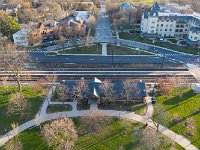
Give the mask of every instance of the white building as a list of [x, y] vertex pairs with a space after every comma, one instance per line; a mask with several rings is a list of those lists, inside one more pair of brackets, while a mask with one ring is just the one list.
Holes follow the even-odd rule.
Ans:
[[13, 35], [14, 43], [19, 46], [22, 46], [27, 47], [29, 45], [28, 38], [28, 34], [30, 33], [30, 29], [22, 28], [24, 29], [22, 29], [14, 34]]
[[150, 12], [144, 12], [142, 16], [141, 29], [141, 31], [144, 36], [153, 37], [173, 37], [179, 39], [185, 39], [188, 43], [189, 44], [193, 46], [198, 47], [200, 46], [200, 14], [193, 11], [189, 5], [184, 6], [180, 6], [177, 4], [169, 3], [164, 5], [160, 5], [156, 2], [153, 6]]
[[87, 22], [89, 17], [90, 17], [90, 13], [87, 11], [75, 11], [74, 15], [76, 20], [79, 20], [80, 18], [84, 21]]

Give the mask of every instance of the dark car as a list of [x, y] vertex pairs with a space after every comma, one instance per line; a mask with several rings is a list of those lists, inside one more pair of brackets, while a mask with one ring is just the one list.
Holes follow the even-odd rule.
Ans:
[[154, 97], [151, 98], [152, 104], [155, 104], [156, 102], [156, 98]]

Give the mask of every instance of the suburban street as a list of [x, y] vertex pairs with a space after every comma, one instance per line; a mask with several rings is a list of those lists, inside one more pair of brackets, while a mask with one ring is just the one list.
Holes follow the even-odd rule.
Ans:
[[108, 15], [106, 14], [105, 1], [102, 0], [100, 3], [101, 7], [101, 9], [98, 16], [97, 21], [96, 34], [94, 38], [96, 42], [109, 42], [113, 40], [111, 28], [111, 26]]
[[[78, 64], [112, 64], [112, 56], [91, 55], [67, 55], [51, 56], [47, 56], [43, 53], [39, 52], [30, 52], [30, 54], [32, 58], [33, 61], [37, 61], [43, 63], [59, 63]], [[113, 64], [128, 64], [139, 63], [143, 64], [147, 63], [156, 64], [162, 64], [163, 62], [163, 57], [155, 56], [121, 56], [117, 55], [119, 56], [113, 56]], [[178, 61], [165, 58], [164, 63], [178, 63]]]

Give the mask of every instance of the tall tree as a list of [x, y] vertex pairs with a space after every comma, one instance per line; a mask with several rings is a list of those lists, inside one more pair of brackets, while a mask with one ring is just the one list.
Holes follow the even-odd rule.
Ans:
[[114, 90], [114, 86], [112, 82], [109, 80], [104, 80], [100, 87], [101, 90], [103, 95], [106, 102], [113, 102], [114, 100], [115, 94]]
[[5, 19], [1, 18], [0, 19], [0, 27], [1, 33], [5, 36], [6, 36], [10, 39], [12, 40], [12, 35], [16, 32], [20, 30], [20, 26], [18, 22], [17, 23], [17, 18], [10, 16], [6, 17]]
[[9, 114], [17, 113], [21, 114], [20, 115], [21, 120], [24, 116], [25, 112], [29, 107], [29, 104], [26, 98], [22, 96], [23, 95], [19, 92], [17, 92], [12, 94], [11, 93], [8, 104], [8, 109], [7, 109]]
[[81, 131], [84, 135], [85, 133], [94, 132], [98, 132], [102, 131], [102, 129], [112, 121], [112, 118], [108, 116], [106, 116], [106, 114], [101, 110], [93, 110], [91, 111], [87, 114], [85, 115], [80, 118], [80, 121], [84, 128], [83, 127]]
[[57, 149], [66, 150], [71, 150], [74, 145], [75, 141], [76, 141], [78, 136], [75, 127], [74, 122], [69, 118], [65, 118], [57, 120], [56, 120], [49, 123], [43, 126], [42, 133], [49, 146], [49, 147], [53, 147]]
[[77, 97], [78, 97], [79, 100], [83, 100], [88, 97], [87, 96], [89, 90], [88, 83], [83, 79], [81, 79], [77, 84], [75, 88], [75, 92]]
[[64, 106], [64, 103], [67, 97], [68, 92], [69, 94], [69, 90], [68, 86], [64, 85], [65, 84], [61, 84], [57, 86], [57, 90], [56, 91], [58, 96], [58, 100], [62, 102]]
[[170, 121], [170, 115], [166, 110], [165, 112], [164, 108], [158, 105], [155, 105], [154, 109], [153, 122], [156, 127], [157, 132], [159, 129], [160, 124], [164, 126], [167, 126]]
[[18, 90], [21, 94], [23, 97], [22, 89], [21, 80], [20, 82], [21, 76], [19, 75], [23, 72], [22, 71], [26, 69], [27, 63], [29, 56], [27, 52], [20, 48], [18, 48], [14, 45], [10, 43], [2, 43], [0, 46], [0, 52], [1, 50], [0, 59], [0, 68], [4, 71], [5, 71], [9, 74], [13, 76], [13, 77], [16, 81], [17, 82]]

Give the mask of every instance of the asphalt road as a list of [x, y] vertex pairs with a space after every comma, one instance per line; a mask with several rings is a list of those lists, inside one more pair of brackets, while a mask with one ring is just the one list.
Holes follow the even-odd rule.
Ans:
[[[108, 16], [106, 15], [105, 2], [106, 1], [101, 1], [101, 9], [98, 16], [97, 23], [96, 34], [94, 38], [94, 41], [99, 42], [109, 42], [117, 44], [118, 42], [122, 45], [126, 46], [135, 47], [146, 50], [147, 51], [155, 53], [158, 57], [144, 56], [114, 56], [113, 59], [113, 63], [116, 64], [126, 64], [139, 63], [143, 64], [148, 63], [153, 64], [172, 63], [182, 63], [186, 64], [187, 63], [196, 64], [199, 57], [194, 55], [186, 54], [178, 52], [168, 49], [155, 46], [143, 43], [127, 40], [120, 39], [119, 41], [112, 36], [111, 25]], [[59, 63], [80, 64], [112, 64], [112, 57], [110, 56], [93, 56], [89, 55], [81, 56], [74, 55], [62, 56], [48, 56], [44, 55], [44, 52], [50, 50], [51, 50], [63, 47], [60, 45], [56, 45], [49, 47], [45, 48], [31, 52], [30, 53], [32, 60], [45, 63]], [[66, 46], [70, 45], [70, 43], [65, 43], [65, 47]]]
[[[39, 52], [30, 52], [30, 54], [32, 58], [33, 61], [44, 63], [58, 63], [77, 64], [112, 64], [112, 56], [105, 56], [87, 55], [77, 55], [53, 56], [47, 56], [43, 53]], [[140, 64], [138, 63], [145, 64], [162, 64], [163, 62], [163, 57], [153, 56], [113, 56], [113, 64], [134, 64], [132, 63]], [[173, 60], [166, 58], [164, 59], [164, 63], [170, 63], [174, 64], [179, 63], [175, 60]]]
[[98, 42], [109, 42], [113, 40], [111, 28], [111, 25], [108, 15], [106, 14], [105, 1], [101, 1], [100, 3], [101, 5], [101, 9], [98, 15], [97, 21], [96, 34], [94, 38], [95, 41]]
[[[175, 60], [185, 64], [187, 63], [196, 64], [197, 60], [200, 57], [188, 54], [175, 51], [169, 49], [156, 46], [143, 43], [127, 40], [120, 39], [120, 43], [121, 45], [135, 47], [147, 50], [147, 51], [152, 52], [161, 56], [162, 58], [164, 54], [165, 58], [167, 58], [171, 60]], [[112, 42], [117, 44], [116, 40], [114, 41], [112, 41]]]

